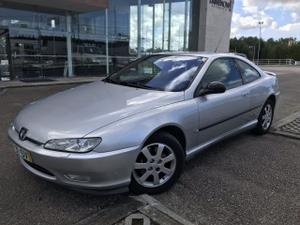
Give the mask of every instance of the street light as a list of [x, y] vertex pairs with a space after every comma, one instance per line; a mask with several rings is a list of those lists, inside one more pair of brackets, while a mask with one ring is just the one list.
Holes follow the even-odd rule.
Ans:
[[259, 61], [260, 57], [261, 45], [262, 31], [262, 25], [265, 23], [263, 21], [259, 21], [258, 23], [259, 27], [259, 37], [258, 52], [257, 61]]

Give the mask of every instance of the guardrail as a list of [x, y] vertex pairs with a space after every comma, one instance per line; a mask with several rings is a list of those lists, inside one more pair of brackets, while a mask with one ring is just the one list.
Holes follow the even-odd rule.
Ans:
[[298, 62], [293, 59], [262, 59], [258, 60], [254, 60], [254, 63], [257, 65], [296, 65], [300, 62]]

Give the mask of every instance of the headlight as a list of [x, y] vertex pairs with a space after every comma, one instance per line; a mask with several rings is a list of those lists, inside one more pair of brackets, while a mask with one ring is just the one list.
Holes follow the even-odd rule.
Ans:
[[100, 144], [102, 140], [101, 138], [78, 138], [74, 139], [70, 138], [72, 139], [57, 139], [49, 140], [44, 146], [45, 149], [60, 151], [72, 152], [77, 153], [83, 153], [88, 152], [92, 150]]

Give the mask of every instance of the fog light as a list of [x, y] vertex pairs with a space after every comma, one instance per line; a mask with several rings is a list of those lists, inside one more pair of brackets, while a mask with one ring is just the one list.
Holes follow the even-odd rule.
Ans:
[[86, 176], [77, 175], [71, 174], [66, 174], [65, 177], [70, 180], [72, 181], [85, 183], [90, 181], [90, 177]]

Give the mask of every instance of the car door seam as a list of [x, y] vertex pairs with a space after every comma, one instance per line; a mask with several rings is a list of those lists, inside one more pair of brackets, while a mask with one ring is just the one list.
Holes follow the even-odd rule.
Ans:
[[200, 132], [207, 129], [211, 128], [215, 126], [223, 123], [230, 120], [242, 115], [248, 113], [261, 107], [261, 105], [254, 107], [248, 110], [243, 112], [230, 117], [218, 122], [212, 124], [202, 128], [197, 129], [197, 132]]

